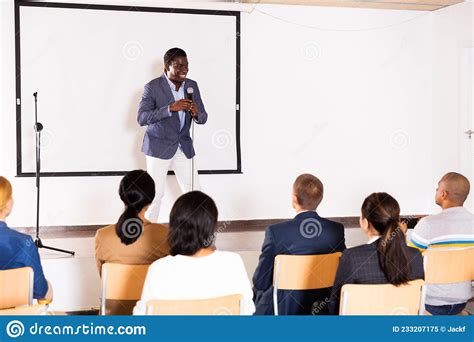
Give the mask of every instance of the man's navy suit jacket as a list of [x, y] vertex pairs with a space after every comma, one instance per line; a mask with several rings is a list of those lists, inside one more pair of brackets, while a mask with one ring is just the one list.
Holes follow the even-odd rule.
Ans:
[[[192, 139], [189, 132], [191, 124], [191, 117], [189, 113], [185, 117], [185, 124], [181, 130], [180, 125], [179, 112], [169, 112], [169, 105], [173, 104], [175, 100], [165, 75], [151, 81], [145, 85], [143, 95], [139, 107], [137, 119], [140, 126], [147, 126], [146, 132], [143, 141], [142, 152], [149, 156], [167, 160], [172, 158], [175, 154], [180, 144], [182, 150], [188, 159], [195, 155]], [[198, 124], [202, 124], [206, 123], [208, 115], [203, 104], [198, 86], [196, 82], [190, 79], [185, 79], [184, 84], [184, 88], [185, 94], [189, 87], [193, 88], [193, 100], [196, 104], [198, 108], [198, 117], [194, 121]]]
[[[345, 248], [344, 225], [321, 217], [315, 211], [306, 211], [299, 214], [292, 220], [269, 226], [266, 231], [258, 266], [253, 277], [254, 299], [256, 306], [256, 315], [272, 315], [274, 312], [273, 307], [272, 288], [275, 256], [280, 254], [291, 255], [304, 255], [327, 254], [337, 252], [342, 252]], [[297, 291], [279, 290], [278, 295], [279, 302], [278, 306], [280, 315], [302, 315], [321, 314], [327, 312], [327, 307], [331, 291], [328, 289]]]

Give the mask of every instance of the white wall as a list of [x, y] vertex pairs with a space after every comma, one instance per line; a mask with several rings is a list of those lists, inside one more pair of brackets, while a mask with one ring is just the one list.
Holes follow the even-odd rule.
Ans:
[[[242, 130], [242, 175], [206, 175], [201, 177], [202, 188], [216, 199], [223, 219], [243, 219], [287, 217], [293, 215], [289, 203], [290, 185], [300, 172], [311, 172], [321, 177], [326, 187], [325, 199], [320, 209], [322, 215], [339, 216], [357, 216], [362, 199], [372, 191], [389, 191], [399, 200], [404, 214], [429, 213], [437, 210], [432, 202], [436, 182], [443, 172], [460, 167], [457, 111], [449, 111], [459, 105], [457, 68], [453, 62], [459, 54], [459, 45], [472, 45], [470, 30], [472, 2], [435, 12], [420, 12], [290, 6], [258, 5], [252, 13], [242, 13]], [[116, 191], [121, 177], [89, 177], [85, 178], [45, 178], [42, 182], [42, 225], [104, 224], [115, 220], [122, 208]], [[35, 191], [33, 179], [16, 178], [14, 26], [12, 1], [2, 0], [0, 10], [1, 33], [0, 134], [0, 173], [11, 179], [14, 185], [16, 208], [9, 221], [12, 226], [33, 226], [35, 214]], [[167, 222], [166, 215], [178, 193], [175, 180], [170, 177], [171, 194], [165, 198], [162, 220]], [[450, 139], [439, 140], [440, 131]], [[452, 33], [440, 37], [440, 31]]]
[[[462, 58], [467, 58], [466, 53], [469, 48], [474, 48], [474, 6], [473, 2], [466, 2], [434, 13], [435, 35], [433, 99], [433, 139], [432, 143], [434, 151], [447, 151], [447, 148], [451, 148], [453, 152], [440, 154], [437, 158], [437, 162], [433, 162], [433, 171], [439, 174], [445, 173], [451, 168], [457, 169], [470, 176], [470, 181], [474, 182], [473, 164], [474, 140], [469, 140], [464, 132], [470, 129], [474, 129], [473, 112], [473, 77], [462, 73], [468, 73], [466, 61]], [[474, 55], [471, 55], [471, 69], [474, 65]], [[473, 196], [470, 196], [470, 202], [474, 205]], [[445, 142], [449, 142], [447, 147]]]

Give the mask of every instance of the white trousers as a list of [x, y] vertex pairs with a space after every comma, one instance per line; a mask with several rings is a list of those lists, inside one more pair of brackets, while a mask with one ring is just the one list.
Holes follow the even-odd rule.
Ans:
[[155, 183], [156, 194], [153, 202], [150, 206], [145, 215], [148, 220], [155, 223], [158, 221], [162, 198], [163, 198], [165, 189], [167, 173], [169, 170], [173, 170], [177, 178], [180, 187], [183, 193], [195, 190], [200, 190], [200, 184], [196, 166], [194, 162], [194, 176], [193, 178], [192, 159], [188, 159], [179, 147], [174, 157], [168, 160], [147, 156], [146, 157], [147, 171], [151, 176]]

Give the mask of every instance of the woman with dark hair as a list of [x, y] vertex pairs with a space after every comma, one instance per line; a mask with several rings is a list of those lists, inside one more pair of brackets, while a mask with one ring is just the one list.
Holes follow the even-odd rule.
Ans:
[[[155, 197], [155, 183], [148, 173], [142, 170], [135, 170], [127, 173], [120, 182], [119, 195], [125, 207], [116, 224], [110, 225], [97, 231], [95, 238], [96, 262], [100, 274], [103, 263], [113, 263], [137, 265], [147, 265], [169, 254], [169, 247], [167, 241], [168, 229], [162, 225], [152, 223], [145, 218], [145, 213]], [[130, 314], [135, 303], [122, 305], [106, 305], [112, 309], [110, 314]]]
[[329, 305], [329, 309], [332, 314], [339, 314], [340, 290], [344, 284], [392, 284], [396, 286], [402, 285], [413, 279], [424, 279], [423, 262], [422, 257], [418, 250], [407, 246], [406, 243], [405, 230], [400, 221], [400, 208], [398, 202], [390, 195], [382, 192], [372, 194], [364, 200], [361, 210], [360, 225], [363, 231], [369, 236], [368, 244], [347, 249], [342, 254], [336, 276]]
[[218, 215], [218, 211], [213, 199], [198, 190], [182, 195], [175, 203], [170, 214], [169, 237], [170, 255], [155, 262], [149, 268], [141, 298], [134, 310], [134, 315], [142, 315], [146, 313], [146, 303], [150, 300], [157, 299], [172, 300], [203, 299], [235, 294], [241, 294], [243, 298], [242, 314], [252, 314], [255, 310], [250, 282], [241, 257], [235, 253], [219, 251], [214, 247]]

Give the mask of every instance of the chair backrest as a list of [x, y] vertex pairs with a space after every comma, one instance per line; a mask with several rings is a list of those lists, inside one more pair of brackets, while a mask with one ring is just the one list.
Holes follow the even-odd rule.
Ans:
[[368, 285], [356, 284], [347, 284], [343, 286], [341, 290], [340, 310], [339, 315], [417, 315], [421, 313], [420, 309], [423, 305], [423, 290], [424, 280], [414, 280], [404, 285], [396, 286], [389, 284], [372, 284]]
[[241, 305], [242, 297], [239, 293], [234, 295], [231, 295], [207, 299], [189, 300], [151, 300], [147, 302], [147, 315], [240, 315], [241, 311]]
[[339, 264], [341, 252], [318, 255], [278, 255], [275, 257], [274, 278], [273, 277], [274, 286], [281, 290], [305, 290], [326, 288], [333, 286], [337, 269]]
[[142, 291], [149, 265], [130, 265], [106, 263], [102, 265], [102, 298], [101, 311], [102, 315], [105, 315], [106, 309], [106, 299], [115, 300], [139, 300], [141, 297]]
[[14, 308], [10, 309], [6, 309], [0, 310], [0, 316], [14, 316], [35, 315], [46, 315], [47, 313], [47, 305], [37, 304], [39, 305], [31, 305]]
[[19, 268], [6, 270], [0, 270], [0, 309], [12, 308], [24, 305], [31, 305], [33, 302], [33, 296], [34, 274], [32, 267], [23, 267]]
[[342, 253], [338, 252], [336, 253], [317, 255], [276, 255], [274, 263], [273, 290], [274, 310], [275, 315], [278, 315], [278, 290], [311, 290], [332, 287], [334, 283], [335, 277], [339, 263], [339, 260]]
[[441, 249], [429, 249], [424, 252], [425, 284], [441, 284], [454, 283], [474, 280], [474, 248], [466, 248], [464, 249], [451, 250]]

